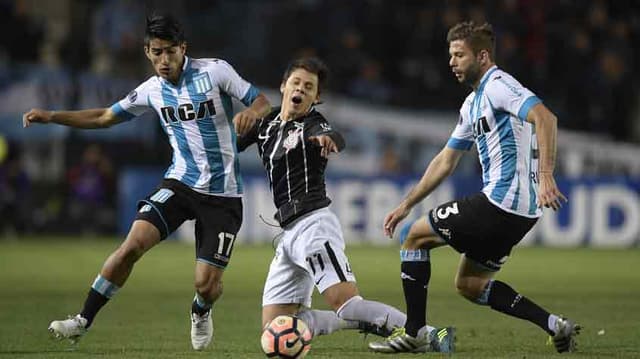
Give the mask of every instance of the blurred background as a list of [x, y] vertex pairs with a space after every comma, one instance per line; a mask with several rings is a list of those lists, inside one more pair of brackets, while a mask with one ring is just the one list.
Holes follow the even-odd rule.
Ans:
[[[633, 1], [506, 0], [482, 1], [284, 0], [279, 1], [199, 0], [179, 1], [75, 0], [0, 0], [0, 177], [0, 237], [10, 238], [43, 235], [123, 235], [135, 214], [135, 204], [158, 184], [171, 159], [171, 149], [153, 113], [107, 130], [76, 130], [60, 126], [36, 126], [22, 130], [21, 114], [31, 108], [76, 109], [110, 106], [153, 74], [143, 51], [145, 17], [150, 11], [171, 12], [183, 22], [186, 31], [189, 56], [225, 58], [246, 79], [266, 92], [274, 105], [279, 104], [278, 86], [286, 63], [294, 57], [314, 55], [326, 60], [333, 73], [320, 110], [347, 138], [347, 149], [330, 162], [329, 191], [349, 241], [385, 243], [380, 228], [383, 217], [419, 178], [433, 156], [442, 148], [455, 124], [459, 107], [470, 89], [458, 84], [448, 66], [447, 29], [459, 21], [491, 22], [497, 36], [497, 64], [538, 95], [559, 118], [558, 173], [560, 187], [571, 200], [560, 213], [547, 213], [524, 243], [554, 246], [637, 246], [640, 241], [640, 57], [640, 3]], [[241, 162], [246, 187], [245, 220], [239, 241], [258, 242], [269, 240], [276, 231], [258, 220], [258, 214], [270, 219], [274, 209], [256, 152], [242, 153]], [[453, 178], [413, 213], [415, 217], [433, 204], [481, 189], [480, 168], [473, 150], [461, 163]], [[193, 237], [188, 224], [176, 236]]]

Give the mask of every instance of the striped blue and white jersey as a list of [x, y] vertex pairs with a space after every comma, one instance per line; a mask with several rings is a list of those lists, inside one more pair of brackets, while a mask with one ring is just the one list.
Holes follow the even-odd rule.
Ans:
[[243, 192], [236, 146], [236, 135], [232, 121], [233, 117], [232, 97], [240, 100], [248, 107], [260, 93], [257, 89], [238, 75], [231, 65], [220, 59], [193, 59], [186, 56], [182, 72], [177, 86], [159, 76], [153, 76], [140, 85], [125, 98], [114, 104], [111, 108], [116, 115], [127, 120], [139, 115], [150, 109], [155, 110], [173, 149], [172, 163], [165, 174], [165, 178], [178, 180], [200, 193], [238, 198]]
[[448, 147], [460, 150], [469, 150], [475, 141], [482, 169], [483, 183], [483, 192], [493, 204], [508, 212], [527, 217], [534, 218], [542, 215], [542, 211], [537, 205], [538, 154], [535, 127], [525, 120], [529, 110], [541, 100], [507, 73], [493, 66], [483, 76], [477, 89], [466, 98], [460, 110], [459, 120], [447, 144]]

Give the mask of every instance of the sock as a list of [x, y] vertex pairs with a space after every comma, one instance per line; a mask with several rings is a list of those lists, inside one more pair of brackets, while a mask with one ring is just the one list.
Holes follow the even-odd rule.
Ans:
[[90, 327], [97, 313], [108, 301], [111, 297], [117, 293], [119, 287], [109, 281], [100, 275], [98, 275], [94, 281], [85, 301], [83, 309], [80, 314], [84, 318], [87, 320], [86, 328]]
[[211, 309], [212, 305], [212, 303], [208, 303], [202, 296], [197, 293], [196, 293], [194, 297], [194, 299], [192, 303], [192, 310], [191, 308], [192, 313], [196, 313], [201, 316], [206, 313]]
[[415, 250], [401, 250], [401, 276], [407, 311], [407, 320], [404, 326], [407, 334], [416, 337], [420, 329], [426, 325], [426, 315], [427, 293], [428, 284], [430, 279], [431, 269], [429, 258], [429, 251], [422, 249]]
[[334, 311], [320, 310], [315, 310], [304, 308], [297, 313], [296, 316], [307, 324], [313, 335], [313, 337], [329, 334], [342, 329], [356, 329], [358, 326], [358, 322], [348, 321], [341, 319]]
[[345, 320], [366, 322], [380, 326], [392, 330], [396, 327], [402, 327], [406, 320], [406, 315], [394, 307], [379, 302], [366, 300], [359, 296], [354, 296], [345, 302], [336, 312], [338, 317]]
[[517, 292], [504, 282], [494, 280], [488, 294], [488, 305], [493, 309], [508, 315], [527, 320], [539, 326], [550, 335], [554, 335], [554, 331], [549, 328], [549, 319], [550, 313]]
[[547, 321], [548, 329], [555, 334], [556, 332], [556, 323], [559, 318], [560, 320], [559, 316], [552, 314], [550, 314]]

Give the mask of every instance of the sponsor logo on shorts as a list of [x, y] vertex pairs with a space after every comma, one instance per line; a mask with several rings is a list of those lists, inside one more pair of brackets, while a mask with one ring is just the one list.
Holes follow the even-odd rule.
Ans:
[[216, 259], [225, 263], [228, 263], [229, 259], [230, 258], [221, 255], [217, 253], [216, 252], [213, 256], [215, 260]]

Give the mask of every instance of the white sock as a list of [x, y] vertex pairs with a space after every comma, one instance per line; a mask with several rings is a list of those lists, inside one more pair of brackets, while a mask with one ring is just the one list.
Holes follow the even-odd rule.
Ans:
[[403, 327], [406, 321], [406, 315], [394, 307], [379, 302], [366, 300], [359, 296], [354, 296], [345, 302], [336, 312], [339, 317], [345, 320], [362, 321], [377, 325], [392, 330], [396, 327]]
[[554, 333], [556, 333], [556, 323], [559, 318], [559, 317], [553, 314], [550, 314], [548, 318], [548, 329]]
[[341, 329], [357, 328], [357, 321], [354, 328], [354, 322], [349, 322], [342, 319], [333, 311], [320, 310], [316, 310], [304, 308], [297, 313], [296, 316], [307, 324], [313, 335], [313, 337], [320, 335], [325, 335]]

